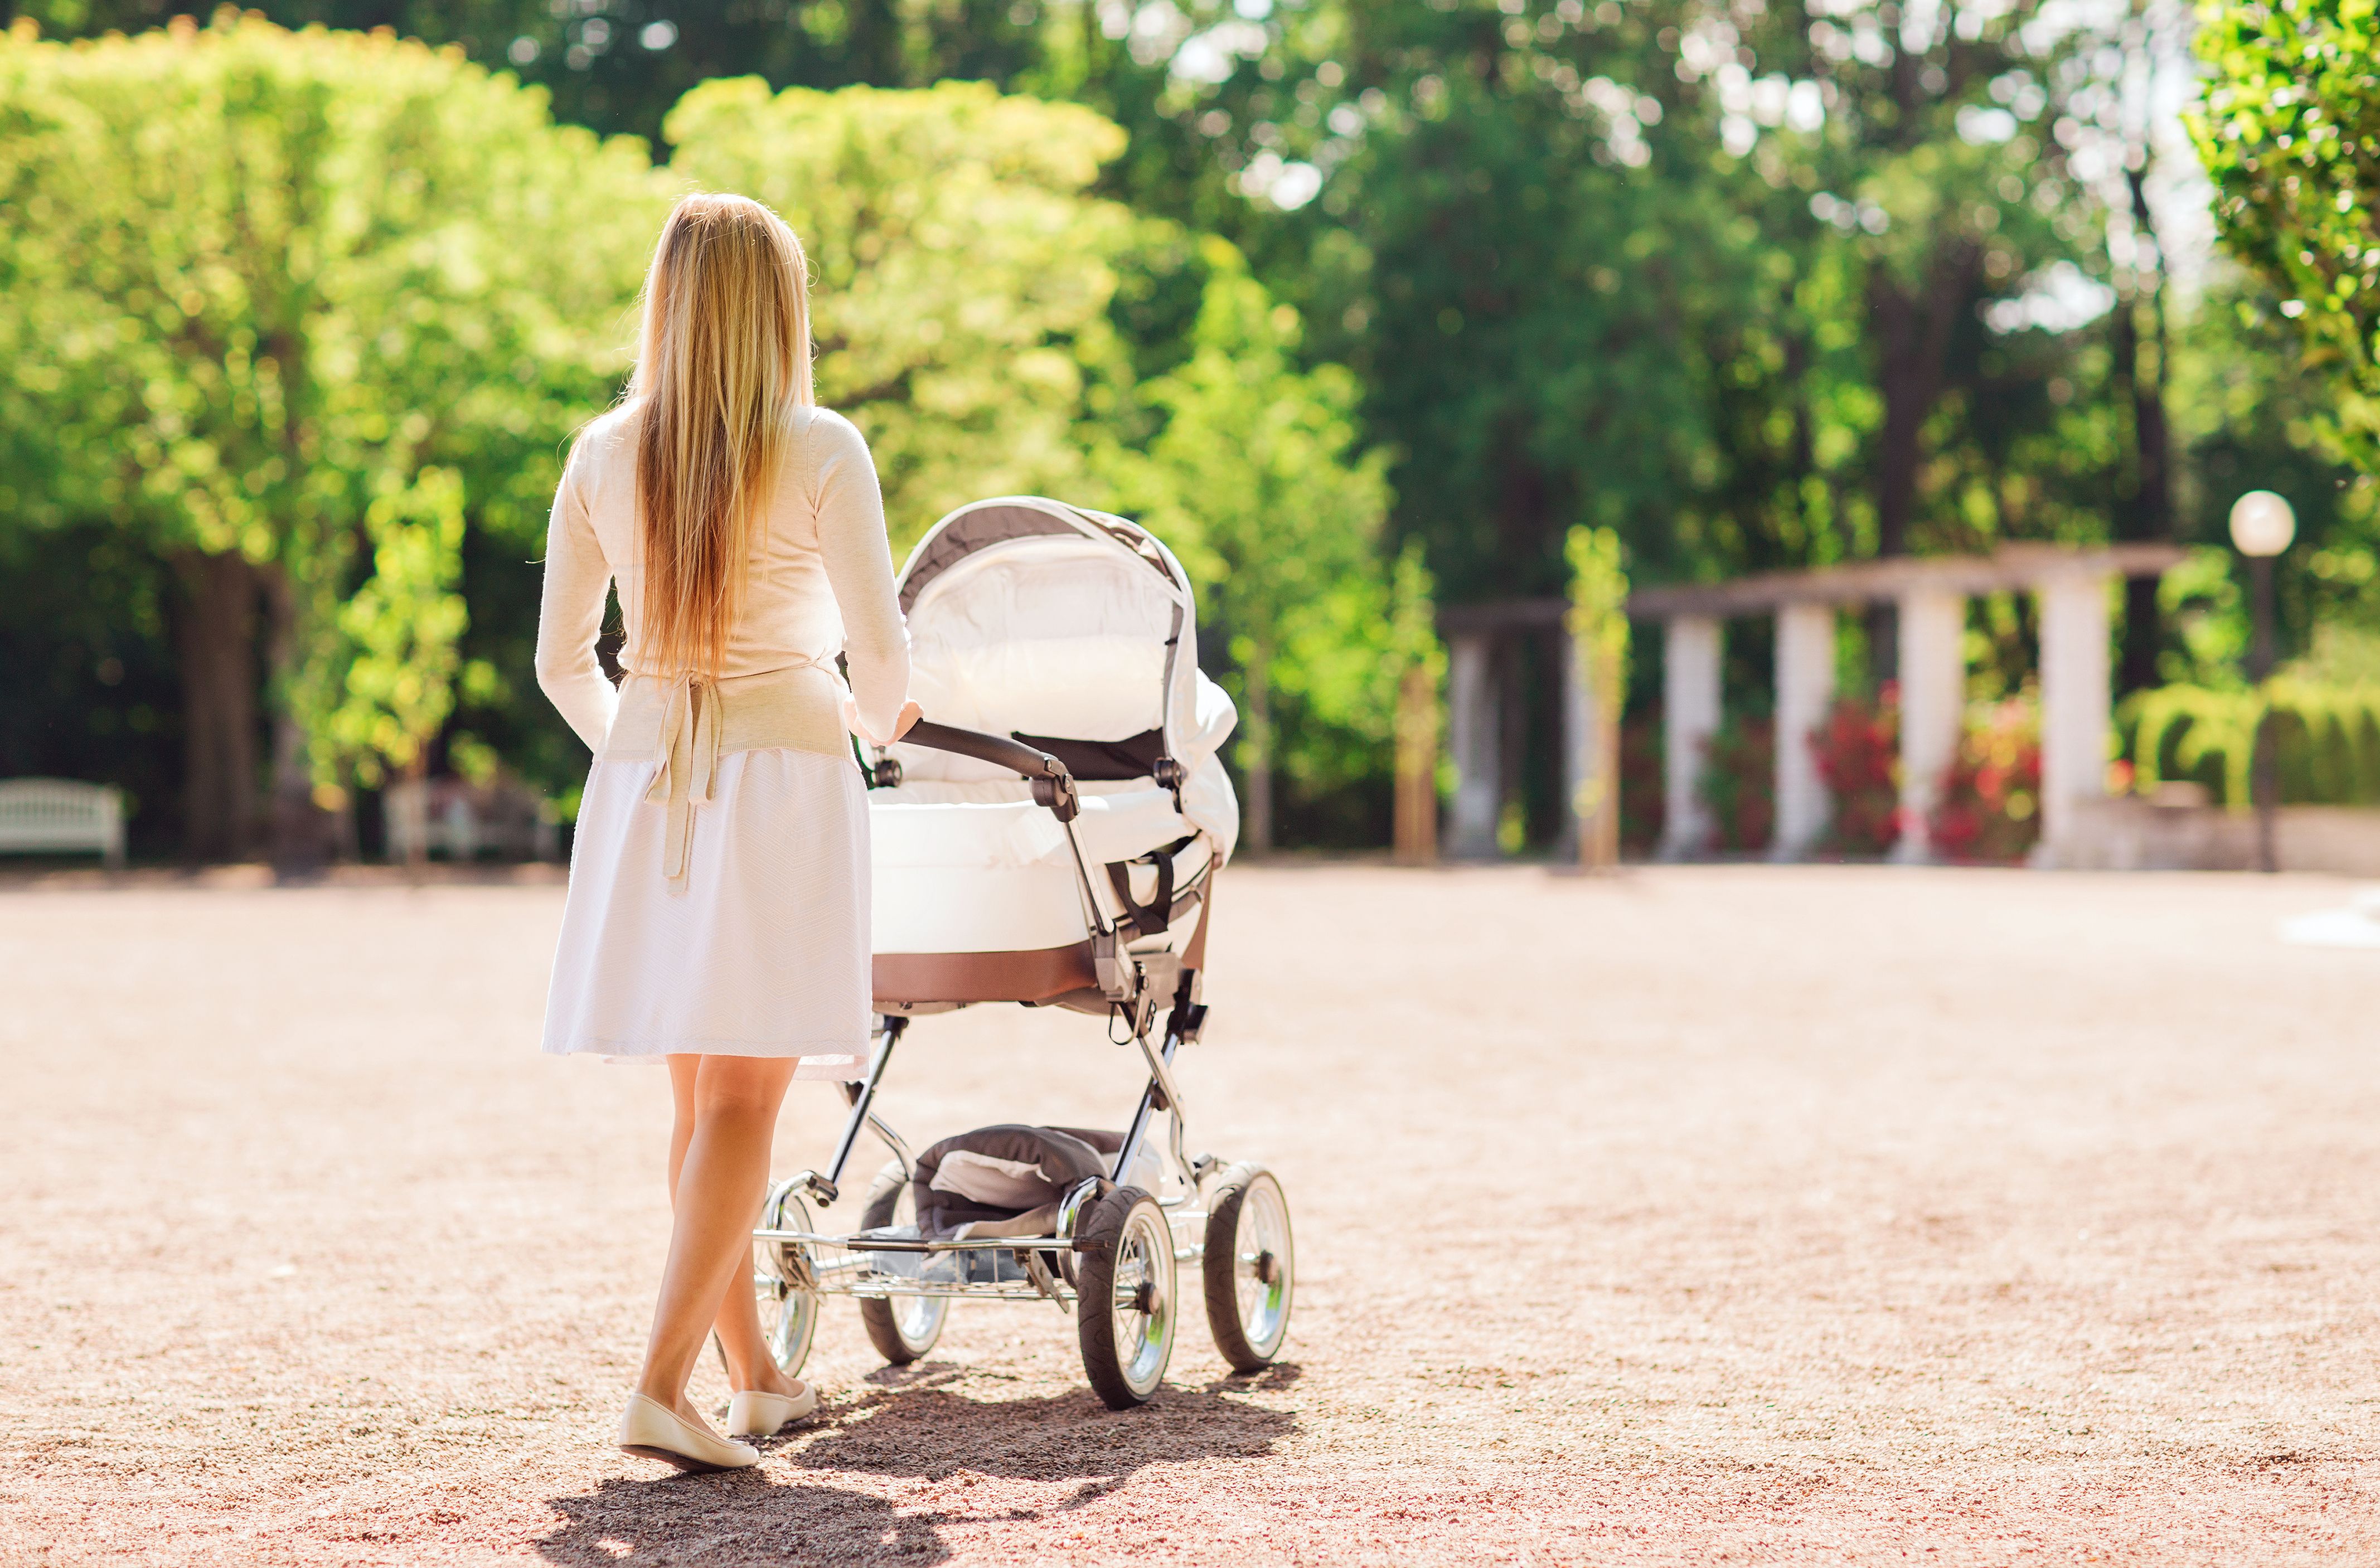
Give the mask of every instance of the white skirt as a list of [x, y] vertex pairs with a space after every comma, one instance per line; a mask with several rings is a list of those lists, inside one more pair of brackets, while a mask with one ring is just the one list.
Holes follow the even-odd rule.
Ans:
[[871, 1007], [868, 818], [864, 784], [850, 759], [786, 748], [730, 752], [721, 758], [710, 800], [693, 808], [686, 884], [674, 890], [662, 871], [666, 808], [644, 800], [657, 765], [637, 759], [598, 760], [590, 770], [575, 833], [565, 907], [550, 988], [542, 1051], [654, 1061], [677, 1052], [801, 1059], [796, 1077], [850, 1079], [864, 1076]]

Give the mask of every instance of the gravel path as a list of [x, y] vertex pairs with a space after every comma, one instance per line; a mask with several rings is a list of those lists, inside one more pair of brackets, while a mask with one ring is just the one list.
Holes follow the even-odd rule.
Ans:
[[[1210, 990], [1216, 1026], [1184, 1067], [1196, 1146], [1274, 1165], [1299, 1225], [1300, 1292], [1284, 1364], [1256, 1380], [1227, 1378], [1194, 1306], [1159, 1401], [1111, 1415], [1083, 1388], [1069, 1320], [1044, 1307], [961, 1307], [933, 1360], [897, 1377], [877, 1364], [848, 1305], [830, 1313], [811, 1365], [830, 1408], [745, 1476], [684, 1480], [608, 1447], [663, 1246], [666, 1087], [654, 1070], [539, 1059], [534, 1043], [560, 893], [548, 885], [0, 892], [0, 1562], [12, 1563], [918, 1562], [2380, 1562], [2379, 953], [2283, 947], [2276, 922], [2344, 899], [2322, 880], [1684, 868], [1588, 881], [1521, 869], [1426, 873], [1337, 867], [1235, 870], [1224, 879]], [[1000, 1119], [1118, 1123], [1137, 1081], [1093, 1020], [1005, 1008], [923, 1021], [892, 1076], [887, 1112], [915, 1141]], [[840, 1100], [799, 1085], [778, 1140], [781, 1171], [823, 1159]]]

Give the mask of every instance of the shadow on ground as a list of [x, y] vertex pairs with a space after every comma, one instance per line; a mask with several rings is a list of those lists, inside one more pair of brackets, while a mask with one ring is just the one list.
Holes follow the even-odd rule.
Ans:
[[534, 1545], [550, 1562], [577, 1565], [660, 1562], [728, 1563], [758, 1560], [940, 1562], [952, 1555], [939, 1536], [944, 1519], [932, 1513], [900, 1513], [886, 1499], [823, 1485], [778, 1483], [763, 1469], [712, 1476], [605, 1480], [591, 1493], [548, 1500], [565, 1522]]
[[[1050, 1519], [1113, 1492], [1148, 1463], [1265, 1455], [1296, 1424], [1295, 1414], [1247, 1403], [1245, 1395], [1291, 1387], [1300, 1375], [1293, 1364], [1193, 1387], [1167, 1386], [1147, 1405], [1130, 1412], [1109, 1411], [1088, 1391], [1026, 1398], [974, 1397], [953, 1385], [997, 1385], [978, 1370], [923, 1364], [873, 1376], [869, 1391], [825, 1408], [819, 1423], [768, 1443], [759, 1469], [726, 1475], [604, 1481], [594, 1492], [548, 1500], [564, 1523], [535, 1544], [545, 1560], [576, 1567], [640, 1562], [727, 1563], [752, 1560], [938, 1562], [953, 1555], [941, 1536], [946, 1525]], [[1062, 1495], [1034, 1506], [924, 1506], [900, 1511], [883, 1498], [808, 1478], [804, 1473], [875, 1476], [930, 1483], [983, 1479], [1075, 1484]]]

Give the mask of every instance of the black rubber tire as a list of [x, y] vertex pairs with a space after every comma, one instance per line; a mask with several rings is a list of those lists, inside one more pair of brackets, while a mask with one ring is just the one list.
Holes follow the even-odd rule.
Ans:
[[[1237, 1234], [1245, 1197], [1251, 1184], [1268, 1182], [1279, 1195], [1280, 1182], [1260, 1165], [1244, 1162], [1229, 1168], [1219, 1179], [1208, 1210], [1202, 1265], [1206, 1310], [1211, 1336], [1220, 1353], [1237, 1373], [1254, 1373], [1270, 1366], [1286, 1339], [1289, 1311], [1293, 1301], [1293, 1246], [1289, 1262], [1291, 1272], [1277, 1335], [1269, 1351], [1250, 1343], [1240, 1319], [1235, 1267], [1238, 1253]], [[1284, 1194], [1280, 1204], [1283, 1224], [1289, 1222]]]
[[1166, 1304], [1166, 1341], [1155, 1372], [1146, 1390], [1135, 1390], [1126, 1377], [1112, 1309], [1118, 1260], [1118, 1245], [1135, 1210], [1143, 1208], [1155, 1216], [1160, 1233], [1170, 1238], [1165, 1264], [1169, 1281], [1172, 1277], [1171, 1234], [1161, 1209], [1147, 1192], [1135, 1187], [1119, 1185], [1086, 1211], [1075, 1233], [1086, 1246], [1075, 1258], [1079, 1295], [1075, 1306], [1081, 1355], [1090, 1386], [1111, 1410], [1133, 1409], [1150, 1399], [1170, 1358], [1174, 1326], [1178, 1324], [1179, 1310], [1172, 1301]]
[[[930, 1332], [920, 1343], [906, 1340], [895, 1319], [892, 1302], [864, 1297], [857, 1301], [862, 1321], [871, 1343], [890, 1366], [905, 1366], [930, 1353], [947, 1319], [947, 1300]], [[898, 1160], [889, 1162], [878, 1174], [868, 1192], [862, 1213], [861, 1229], [873, 1229], [893, 1223], [899, 1199], [909, 1180]]]

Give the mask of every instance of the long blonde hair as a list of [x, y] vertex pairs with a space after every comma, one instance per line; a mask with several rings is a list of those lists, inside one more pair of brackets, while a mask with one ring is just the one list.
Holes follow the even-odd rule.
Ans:
[[793, 407], [814, 403], [806, 261], [798, 238], [783, 220], [759, 202], [735, 195], [696, 194], [680, 199], [664, 225], [644, 286], [639, 354], [626, 395], [642, 407], [637, 436], [637, 483], [643, 565], [639, 662], [664, 674], [718, 675], [739, 610], [757, 517], [778, 470]]

